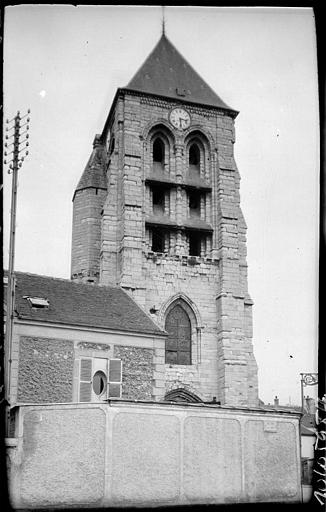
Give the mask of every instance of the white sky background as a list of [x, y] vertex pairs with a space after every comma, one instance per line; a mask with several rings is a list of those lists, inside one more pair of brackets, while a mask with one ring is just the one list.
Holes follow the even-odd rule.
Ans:
[[[241, 205], [248, 227], [249, 290], [254, 302], [254, 350], [259, 369], [259, 395], [267, 404], [278, 394], [281, 403], [300, 403], [300, 372], [317, 372], [317, 288], [319, 181], [317, 68], [313, 9], [165, 7], [166, 34], [183, 56], [227, 104], [240, 112], [236, 120], [235, 156], [241, 177]], [[23, 114], [31, 107], [30, 154], [19, 173], [15, 270], [66, 278], [70, 278], [70, 260], [73, 192], [90, 155], [95, 134], [101, 133], [117, 88], [126, 86], [161, 36], [161, 7], [24, 5], [5, 8], [4, 36], [4, 116], [11, 119], [19, 109]], [[8, 266], [11, 178], [4, 170], [4, 265]], [[313, 397], [317, 387], [306, 387], [305, 393]]]

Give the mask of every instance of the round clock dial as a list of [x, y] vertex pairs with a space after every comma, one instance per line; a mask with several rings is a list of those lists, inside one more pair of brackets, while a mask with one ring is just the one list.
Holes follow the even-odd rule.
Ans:
[[183, 130], [189, 127], [190, 125], [191, 120], [190, 116], [188, 112], [182, 108], [175, 108], [170, 112], [170, 116], [169, 116], [171, 124], [178, 129]]

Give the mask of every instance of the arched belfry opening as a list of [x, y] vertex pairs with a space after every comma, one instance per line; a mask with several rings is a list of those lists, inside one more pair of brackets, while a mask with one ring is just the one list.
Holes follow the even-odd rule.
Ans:
[[154, 169], [159, 170], [164, 170], [165, 156], [165, 147], [164, 143], [160, 137], [158, 137], [160, 136], [156, 137], [153, 143], [153, 163]]
[[189, 171], [190, 177], [200, 177], [200, 150], [198, 144], [195, 142], [190, 145], [189, 152]]

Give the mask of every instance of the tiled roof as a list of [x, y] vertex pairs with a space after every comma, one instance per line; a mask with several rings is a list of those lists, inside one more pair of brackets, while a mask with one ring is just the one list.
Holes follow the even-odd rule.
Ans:
[[98, 134], [94, 140], [93, 146], [93, 150], [87, 164], [81, 177], [76, 188], [75, 192], [79, 190], [90, 188], [107, 189], [107, 182], [105, 174], [105, 150], [100, 140], [100, 136]]
[[197, 103], [235, 111], [225, 104], [219, 96], [213, 91], [184, 58], [167, 38], [163, 33], [161, 38], [151, 53], [132, 79], [124, 89], [136, 91], [168, 97], [187, 102]]
[[[155, 335], [165, 334], [136, 303], [125, 291], [118, 287], [112, 287], [78, 283], [73, 281], [27, 273], [15, 272], [16, 282], [15, 295], [16, 299], [15, 308], [17, 317], [21, 319], [35, 320], [43, 322], [56, 323], [72, 326], [82, 326]], [[47, 299], [49, 303], [49, 308], [33, 308], [26, 297]]]

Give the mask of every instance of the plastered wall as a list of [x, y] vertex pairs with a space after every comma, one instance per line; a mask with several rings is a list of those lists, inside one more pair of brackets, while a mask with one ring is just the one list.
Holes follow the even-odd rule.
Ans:
[[300, 471], [299, 414], [196, 405], [177, 405], [118, 401], [105, 405], [90, 404], [34, 406], [21, 406], [17, 412], [15, 437], [8, 441], [10, 487], [13, 507], [21, 508], [88, 506], [92, 507], [235, 503], [240, 502], [301, 502]]

